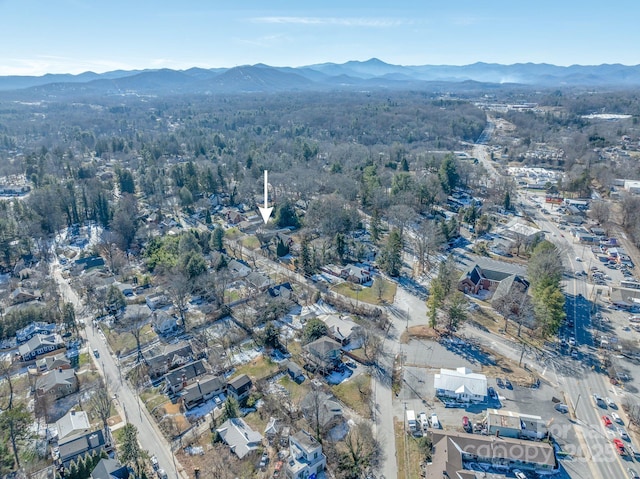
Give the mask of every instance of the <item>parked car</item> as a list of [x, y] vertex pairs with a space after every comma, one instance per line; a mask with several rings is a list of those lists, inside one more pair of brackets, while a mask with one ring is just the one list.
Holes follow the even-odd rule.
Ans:
[[628, 468], [627, 470], [629, 478], [632, 479], [640, 479], [640, 474], [639, 476], [636, 470], [632, 468]]
[[601, 397], [597, 394], [593, 394], [592, 396], [595, 404], [600, 407], [602, 407], [606, 409], [606, 404]]
[[617, 409], [617, 405], [616, 404], [611, 398], [607, 397], [606, 396], [605, 401], [608, 407], [615, 409]]
[[620, 455], [625, 455], [626, 453], [624, 443], [618, 438], [613, 438], [613, 443], [617, 451]]
[[603, 415], [602, 418], [603, 422], [605, 427], [609, 427], [612, 425], [612, 421], [611, 420], [607, 415]]
[[496, 381], [496, 383], [498, 387], [503, 389], [505, 386], [501, 378], [497, 378]]
[[621, 438], [626, 441], [630, 441], [630, 438], [624, 428], [619, 427], [618, 430], [618, 432]]
[[494, 398], [494, 399], [497, 398], [497, 394], [494, 388], [492, 387], [488, 387], [488, 393], [489, 397]]
[[98, 349], [93, 349], [93, 354], [95, 358], [99, 358], [100, 356]]
[[518, 469], [514, 469], [513, 472], [516, 479], [527, 479], [527, 477], [523, 472]]
[[618, 414], [614, 412], [615, 413], [611, 413], [611, 416], [612, 420], [619, 424], [624, 424], [622, 420]]
[[150, 459], [152, 466], [153, 470], [156, 471], [159, 469], [158, 461], [155, 455], [152, 455]]
[[430, 419], [431, 425], [432, 428], [436, 429], [440, 429], [440, 423], [437, 414], [433, 413], [435, 414], [432, 414]]
[[507, 389], [512, 390], [513, 388], [513, 386], [509, 379], [505, 379], [505, 385]]
[[426, 432], [428, 428], [429, 422], [426, 413], [422, 412], [418, 414], [418, 419], [423, 431]]

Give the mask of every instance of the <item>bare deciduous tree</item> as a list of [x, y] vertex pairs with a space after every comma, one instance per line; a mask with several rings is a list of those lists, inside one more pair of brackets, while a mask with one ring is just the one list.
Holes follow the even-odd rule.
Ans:
[[103, 428], [106, 434], [109, 430], [108, 425], [108, 420], [111, 415], [112, 399], [107, 386], [103, 379], [100, 378], [94, 389], [93, 393], [90, 400], [90, 405], [95, 413], [102, 422]]

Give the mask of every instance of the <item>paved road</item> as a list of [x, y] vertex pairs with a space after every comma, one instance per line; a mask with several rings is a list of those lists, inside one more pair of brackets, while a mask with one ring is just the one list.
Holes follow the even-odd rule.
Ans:
[[[84, 319], [87, 326], [84, 330], [90, 351], [97, 350], [100, 358], [94, 358], [99, 370], [103, 375], [110, 392], [117, 395], [117, 407], [121, 414], [125, 415], [126, 420], [137, 427], [139, 440], [143, 449], [156, 456], [160, 467], [166, 471], [169, 476], [178, 479], [189, 478], [172, 453], [169, 445], [157, 427], [155, 420], [151, 418], [146, 409], [140, 402], [137, 395], [131, 388], [128, 382], [121, 379], [116, 359], [112, 356], [104, 336], [97, 327], [92, 327], [92, 319], [89, 315], [77, 319]], [[64, 278], [56, 265], [52, 265], [51, 269], [52, 275], [59, 287], [61, 294], [66, 302], [71, 302], [79, 313], [83, 310], [83, 305], [75, 292]]]
[[[576, 420], [574, 428], [580, 440], [583, 455], [590, 469], [592, 477], [608, 478], [613, 477], [625, 477], [628, 463], [618, 455], [612, 443], [612, 439], [617, 437], [610, 428], [605, 428], [601, 416], [608, 412], [594, 405], [592, 397], [594, 393], [602, 397], [611, 396], [619, 405], [621, 401], [620, 390], [610, 385], [605, 375], [594, 371], [584, 359], [594, 354], [591, 315], [592, 286], [584, 280], [575, 278], [572, 273], [590, 268], [591, 262], [576, 261], [577, 256], [584, 260], [582, 252], [583, 246], [574, 244], [564, 230], [560, 230], [551, 219], [552, 215], [546, 215], [536, 211], [536, 221], [540, 228], [550, 232], [548, 239], [558, 245], [563, 255], [563, 262], [571, 274], [563, 278], [563, 286], [568, 299], [567, 317], [574, 319], [574, 325], [569, 332], [576, 340], [580, 356], [578, 360], [566, 356], [560, 357], [557, 364], [552, 362], [554, 368], [566, 366], [557, 376], [560, 390], [566, 391], [572, 402], [569, 406], [573, 408]], [[525, 196], [524, 201], [530, 202]], [[625, 416], [619, 411], [620, 416]]]

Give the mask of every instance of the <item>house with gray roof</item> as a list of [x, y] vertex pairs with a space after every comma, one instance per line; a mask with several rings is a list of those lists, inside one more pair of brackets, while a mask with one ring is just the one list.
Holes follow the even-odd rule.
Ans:
[[66, 468], [69, 468], [71, 462], [81, 457], [95, 453], [99, 454], [106, 449], [106, 441], [102, 430], [98, 430], [77, 436], [71, 436], [71, 438], [62, 442], [58, 441], [58, 457], [57, 461]]
[[324, 336], [304, 346], [303, 349], [305, 359], [322, 371], [326, 373], [334, 369], [341, 360], [341, 344], [328, 337]]
[[289, 457], [286, 463], [286, 477], [294, 479], [302, 479], [312, 477], [316, 477], [326, 468], [326, 457], [322, 450], [322, 445], [307, 431], [302, 430], [293, 435], [289, 436]]
[[35, 387], [36, 391], [36, 394], [40, 396], [45, 395], [53, 397], [57, 399], [67, 396], [78, 391], [79, 387], [78, 379], [74, 369], [55, 369], [44, 374], [37, 379]]
[[260, 433], [251, 429], [242, 418], [231, 418], [226, 421], [216, 430], [223, 442], [228, 445], [233, 453], [241, 460], [252, 451], [257, 450], [261, 443], [263, 438]]
[[90, 423], [86, 411], [81, 411], [71, 410], [55, 423], [57, 431], [57, 442], [66, 442], [71, 438], [79, 435], [83, 435], [91, 431]]
[[181, 367], [170, 372], [165, 377], [165, 392], [176, 394], [190, 384], [193, 383], [196, 378], [206, 373], [207, 371], [204, 361], [199, 360]]
[[44, 335], [40, 334], [36, 334], [25, 343], [19, 346], [18, 351], [22, 361], [29, 361], [45, 354], [64, 347], [64, 344], [59, 334], [50, 334]]
[[483, 260], [472, 264], [462, 273], [458, 282], [458, 289], [466, 294], [478, 295], [483, 291], [492, 296], [492, 300], [496, 300], [505, 296], [512, 292], [515, 286], [525, 291], [529, 288], [529, 283], [525, 278], [525, 270], [519, 266], [492, 260]]
[[193, 353], [191, 345], [184, 341], [178, 343], [165, 345], [160, 349], [155, 349], [155, 355], [147, 359], [149, 376], [154, 379], [162, 376], [171, 370], [184, 365], [192, 361], [193, 357]]
[[302, 400], [300, 406], [302, 412], [306, 419], [312, 422], [318, 420], [320, 427], [323, 431], [328, 431], [338, 426], [342, 426], [345, 421], [344, 412], [342, 407], [333, 396], [321, 391], [310, 391]]
[[41, 358], [36, 361], [36, 368], [38, 372], [52, 371], [58, 369], [71, 369], [71, 361], [63, 352], [54, 356], [48, 356]]
[[91, 473], [91, 479], [129, 479], [129, 471], [128, 467], [122, 465], [118, 460], [109, 458], [104, 458], [100, 460]]
[[227, 393], [238, 401], [241, 401], [247, 397], [248, 397], [253, 384], [249, 376], [245, 374], [242, 374], [228, 381], [227, 386]]
[[21, 329], [16, 332], [16, 338], [18, 343], [21, 344], [27, 341], [37, 334], [50, 335], [55, 333], [56, 329], [56, 325], [52, 323], [37, 322], [33, 322]]
[[184, 389], [184, 394], [180, 397], [186, 409], [190, 409], [199, 405], [207, 401], [217, 395], [224, 393], [226, 385], [226, 382], [220, 377], [203, 377]]

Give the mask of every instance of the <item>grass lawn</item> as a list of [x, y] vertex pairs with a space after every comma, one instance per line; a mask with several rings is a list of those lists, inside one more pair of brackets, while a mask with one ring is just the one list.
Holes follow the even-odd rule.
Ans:
[[247, 248], [251, 250], [255, 250], [259, 248], [260, 248], [260, 242], [257, 237], [253, 236], [246, 236], [242, 241], [242, 245]]
[[225, 237], [232, 240], [236, 239], [241, 236], [243, 234], [238, 228], [234, 227], [233, 227], [225, 231]]
[[398, 477], [402, 478], [406, 477], [413, 478], [421, 477], [420, 472], [420, 464], [422, 461], [422, 453], [418, 445], [418, 440], [409, 434], [405, 434], [403, 421], [394, 420], [395, 439], [396, 447], [396, 453], [398, 469]]
[[160, 388], [153, 388], [147, 389], [140, 393], [140, 397], [150, 413], [157, 407], [165, 403], [166, 401], [166, 396], [160, 392]]
[[396, 283], [393, 283], [383, 279], [385, 285], [381, 300], [378, 299], [378, 295], [373, 287], [362, 287], [361, 291], [353, 288], [358, 286], [350, 282], [346, 282], [335, 285], [332, 290], [338, 293], [361, 302], [377, 305], [382, 304], [389, 304], [393, 303], [397, 287]]
[[91, 362], [89, 353], [80, 353], [78, 359], [78, 368], [82, 367], [84, 365], [90, 364]]
[[[118, 352], [122, 353], [131, 351], [136, 348], [136, 341], [132, 334], [127, 332], [119, 332], [114, 329], [103, 328], [106, 334], [107, 338], [112, 350], [117, 354]], [[142, 329], [140, 340], [142, 346], [154, 340], [157, 336], [153, 330], [151, 325], [147, 324]]]
[[302, 350], [302, 343], [299, 341], [289, 340], [287, 344], [287, 349], [289, 352], [293, 357], [300, 357]]
[[259, 357], [237, 368], [237, 375], [242, 374], [246, 374], [251, 377], [254, 382], [278, 371], [279, 365], [271, 360], [260, 355]]
[[226, 296], [225, 298], [227, 302], [232, 303], [242, 298], [243, 296], [242, 292], [240, 290], [236, 289], [232, 289], [227, 291], [226, 292]]
[[[350, 408], [356, 412], [362, 417], [367, 418], [371, 413], [368, 396], [370, 396], [371, 390], [371, 379], [369, 375], [362, 374], [357, 377], [346, 381], [331, 388], [334, 395]], [[359, 386], [363, 391], [364, 395], [359, 392]]]
[[263, 420], [257, 412], [253, 412], [243, 417], [246, 422], [252, 429], [261, 433], [265, 430], [269, 420], [269, 418], [265, 416]]
[[292, 404], [300, 404], [301, 400], [305, 397], [309, 390], [309, 381], [307, 380], [301, 384], [296, 383], [295, 381], [291, 380], [289, 376], [286, 375], [278, 381], [289, 393]]

